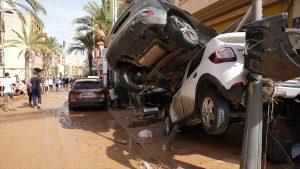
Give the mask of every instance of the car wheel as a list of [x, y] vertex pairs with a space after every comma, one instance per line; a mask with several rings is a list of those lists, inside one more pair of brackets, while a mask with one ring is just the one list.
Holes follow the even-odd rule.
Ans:
[[125, 71], [123, 71], [118, 73], [119, 75], [119, 80], [122, 86], [123, 86], [128, 90], [131, 92], [136, 92], [134, 93], [140, 92], [145, 89], [145, 86], [143, 85], [139, 85], [137, 84], [132, 80], [131, 79], [130, 73]]
[[202, 125], [205, 130], [207, 134], [223, 134], [227, 129], [229, 125], [230, 115], [230, 111], [229, 106], [226, 100], [216, 91], [207, 91], [200, 99], [199, 106], [199, 110], [201, 115], [201, 119]]
[[69, 107], [68, 105], [69, 111], [75, 111], [75, 107], [73, 105], [69, 105]]
[[194, 49], [199, 43], [200, 42], [198, 33], [195, 30], [190, 23], [189, 23], [184, 19], [178, 16], [174, 15], [173, 15], [169, 17], [168, 16], [168, 21], [166, 27], [166, 31], [169, 37], [182, 47], [183, 49], [190, 50]]
[[103, 110], [107, 110], [108, 108], [108, 103], [106, 102], [105, 101], [104, 105], [102, 105]]
[[171, 118], [169, 114], [169, 106], [165, 106], [164, 110], [163, 108], [164, 125], [163, 130], [163, 134], [168, 136], [170, 135], [173, 128], [173, 124]]

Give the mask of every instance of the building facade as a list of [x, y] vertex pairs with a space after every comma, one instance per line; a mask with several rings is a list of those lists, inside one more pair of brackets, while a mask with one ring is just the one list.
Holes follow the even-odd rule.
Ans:
[[[187, 11], [190, 13], [202, 22], [209, 26], [213, 28], [220, 33], [228, 31], [232, 27], [237, 24], [249, 9], [251, 5], [251, 0], [200, 0], [202, 1], [196, 0], [173, 0], [174, 4]], [[300, 12], [299, 0], [263, 0], [263, 17], [269, 17], [278, 14], [286, 12], [290, 13], [289, 14], [289, 23], [291, 27], [296, 18], [299, 18]]]
[[[5, 44], [3, 49], [2, 64], [2, 68], [4, 70], [0, 73], [3, 77], [3, 73], [6, 72], [10, 73], [11, 76], [15, 76], [18, 75], [22, 81], [25, 77], [25, 63], [24, 52], [22, 52], [23, 48], [19, 47], [13, 47], [5, 46]], [[6, 40], [7, 41], [19, 39], [17, 35], [14, 31], [19, 32], [22, 36], [22, 29], [23, 23], [21, 19], [19, 18], [18, 14], [13, 11], [9, 9], [3, 9], [7, 12], [3, 12], [4, 29], [2, 41], [4, 38], [4, 45]], [[42, 33], [43, 29], [43, 24], [34, 16], [30, 14], [24, 14], [25, 22], [24, 26], [27, 32], [29, 32], [31, 28], [32, 30], [37, 32]], [[36, 55], [31, 57], [34, 58], [31, 60], [30, 67], [33, 68], [37, 67], [39, 68], [43, 68], [43, 59], [41, 55]]]

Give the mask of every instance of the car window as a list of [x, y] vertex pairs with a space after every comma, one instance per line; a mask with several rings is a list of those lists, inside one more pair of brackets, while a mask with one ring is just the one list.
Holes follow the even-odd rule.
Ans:
[[103, 86], [100, 82], [96, 82], [94, 81], [92, 82], [78, 82], [74, 84], [74, 89], [78, 90], [79, 89], [99, 89], [103, 87]]
[[187, 79], [191, 74], [191, 73], [195, 72], [194, 71], [199, 65], [200, 64], [203, 57], [204, 52], [206, 47], [205, 47], [201, 49], [198, 54], [194, 57], [189, 66], [189, 69], [187, 75]]

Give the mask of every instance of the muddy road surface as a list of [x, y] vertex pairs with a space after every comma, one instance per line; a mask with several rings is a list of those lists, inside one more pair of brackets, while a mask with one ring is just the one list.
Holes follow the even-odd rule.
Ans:
[[42, 110], [36, 110], [28, 107], [25, 100], [16, 102], [16, 106], [17, 110], [13, 112], [1, 112], [0, 117], [0, 169], [80, 169], [133, 168], [138, 168], [138, 157], [143, 157], [144, 152], [140, 154], [137, 150], [135, 154], [129, 153], [128, 146], [128, 137], [126, 133], [112, 118], [108, 111], [90, 110], [85, 110], [73, 112], [69, 112], [66, 102], [67, 98], [67, 91], [61, 91], [59, 92], [52, 92], [42, 96], [43, 105]]
[[[161, 126], [153, 127], [156, 126], [146, 126], [155, 133], [152, 142], [142, 148], [137, 144], [130, 146], [129, 136], [126, 131], [112, 116], [114, 110], [107, 111], [101, 110], [91, 110], [69, 111], [67, 104], [67, 90], [62, 90], [58, 92], [54, 91], [47, 94], [43, 95], [43, 100], [42, 110], [36, 110], [28, 107], [26, 100], [20, 100], [16, 102], [17, 111], [11, 112], [0, 112], [0, 169], [107, 169], [142, 168], [140, 164], [150, 163], [154, 169], [158, 168], [217, 169], [239, 169], [240, 152], [242, 139], [242, 129], [231, 130], [228, 135], [221, 137], [208, 136], [200, 129], [194, 129], [179, 133], [176, 137], [174, 144], [175, 149], [170, 152], [165, 152], [161, 150], [162, 145], [165, 141], [166, 137], [161, 136]], [[274, 165], [268, 164], [267, 169], [290, 169], [290, 166], [284, 165]], [[123, 113], [130, 110], [122, 110]]]

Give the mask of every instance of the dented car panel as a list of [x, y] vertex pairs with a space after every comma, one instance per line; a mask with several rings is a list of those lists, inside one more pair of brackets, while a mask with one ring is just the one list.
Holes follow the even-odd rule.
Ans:
[[288, 14], [283, 14], [272, 17], [245, 25], [243, 29], [246, 30], [246, 37], [247, 47], [245, 51], [246, 56], [245, 61], [245, 67], [249, 70], [253, 72], [258, 74], [263, 75], [263, 77], [271, 78], [277, 81], [284, 81], [292, 79], [299, 77], [300, 71], [300, 44], [299, 46], [300, 33], [299, 29], [287, 29], [287, 22]]

